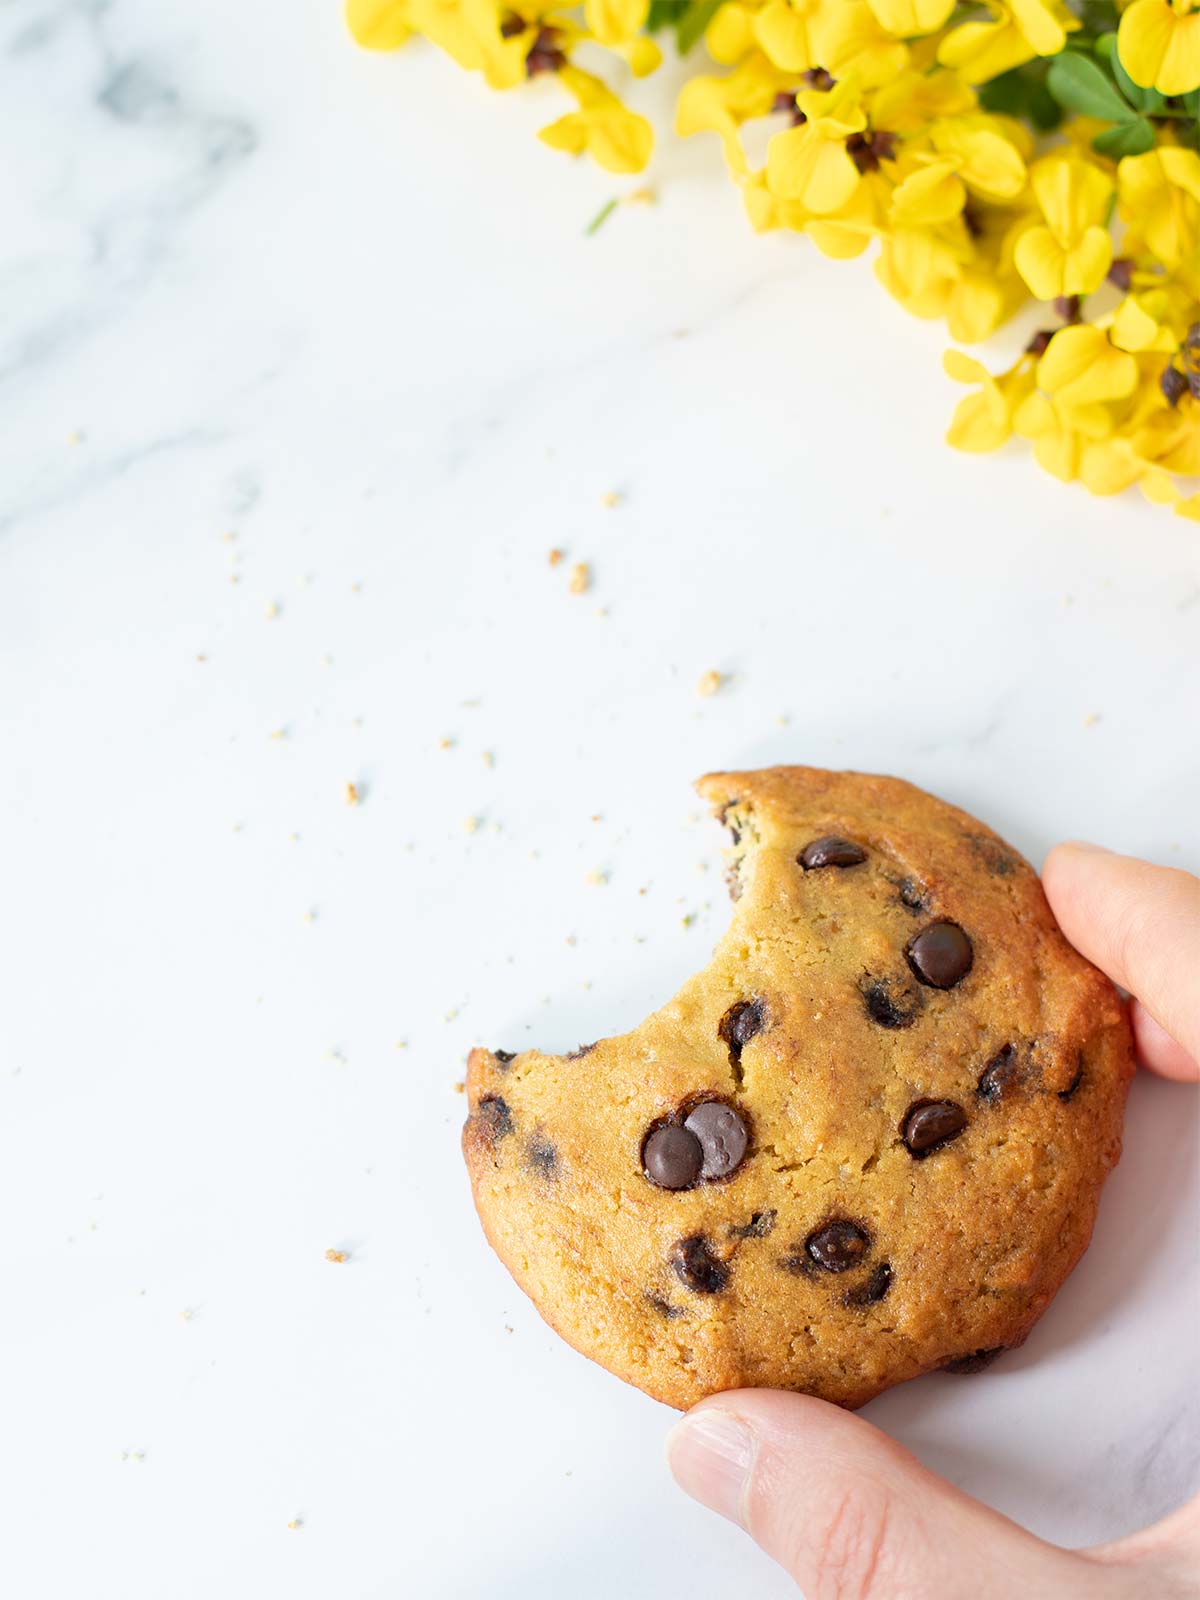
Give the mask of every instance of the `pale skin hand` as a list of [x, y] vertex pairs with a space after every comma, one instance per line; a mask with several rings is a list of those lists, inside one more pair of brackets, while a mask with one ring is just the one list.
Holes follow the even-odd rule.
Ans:
[[[1090, 1550], [1070, 1551], [1048, 1544], [928, 1471], [908, 1452], [866, 1421], [819, 1400], [771, 1390], [744, 1390], [712, 1397], [691, 1410], [670, 1436], [667, 1455], [676, 1480], [692, 1497], [739, 1524], [795, 1578], [807, 1600], [1095, 1600], [1196, 1600], [1200, 1597], [1200, 1495], [1150, 1529]], [[1131, 1015], [1140, 1063], [1168, 1079], [1200, 1081], [1200, 878], [1073, 842], [1055, 847], [1042, 870], [1046, 893], [1065, 936], [1132, 996]]]

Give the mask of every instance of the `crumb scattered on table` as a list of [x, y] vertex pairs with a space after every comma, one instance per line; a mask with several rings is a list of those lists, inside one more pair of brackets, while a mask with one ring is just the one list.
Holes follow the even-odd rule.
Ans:
[[344, 1264], [348, 1259], [348, 1252], [330, 1247], [325, 1252], [324, 1259], [328, 1262], [336, 1264]]
[[721, 688], [723, 680], [721, 673], [711, 669], [702, 674], [697, 685], [697, 692], [703, 697], [710, 697]]
[[463, 831], [468, 834], [473, 834], [477, 832], [479, 827], [479, 818], [475, 816], [468, 816], [463, 821], [461, 826]]
[[345, 799], [348, 805], [356, 806], [360, 803], [362, 796], [359, 786], [354, 781], [346, 781], [344, 788]]
[[454, 1082], [453, 1089], [456, 1094], [461, 1094], [465, 1093], [465, 1082], [461, 1080]]
[[621, 496], [619, 492], [615, 490], [608, 490], [601, 497], [601, 505], [607, 509], [613, 509], [621, 503]]
[[1090, 712], [1083, 718], [1083, 724], [1084, 728], [1088, 728], [1097, 724], [1101, 719], [1101, 714], [1097, 712]]
[[608, 873], [599, 869], [593, 869], [587, 873], [585, 882], [592, 886], [604, 886], [609, 880]]
[[559, 565], [564, 558], [564, 551], [560, 548], [555, 547], [550, 550], [548, 558], [549, 565], [552, 567]]
[[581, 562], [576, 564], [571, 571], [568, 586], [570, 592], [577, 595], [585, 593], [591, 587], [592, 577], [590, 566], [586, 563]]
[[274, 601], [269, 601], [264, 609], [264, 615], [267, 620], [275, 620], [280, 614], [281, 609], [278, 603]]

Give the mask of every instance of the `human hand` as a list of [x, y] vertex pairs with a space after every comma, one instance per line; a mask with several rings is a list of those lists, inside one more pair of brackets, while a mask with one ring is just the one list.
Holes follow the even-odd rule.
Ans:
[[[769, 1390], [742, 1390], [713, 1396], [694, 1408], [675, 1428], [668, 1443], [669, 1465], [682, 1488], [702, 1503], [739, 1524], [795, 1578], [808, 1600], [1100, 1600], [1196, 1600], [1200, 1595], [1200, 1494], [1158, 1524], [1110, 1544], [1072, 1552], [1045, 1542], [928, 1471], [910, 1453], [863, 1419], [810, 1397]], [[1057, 846], [1042, 871], [1046, 893], [1065, 936], [1132, 996], [1131, 1017], [1140, 1062], [1168, 1079], [1200, 1080], [1200, 881], [1191, 875], [1075, 843]]]

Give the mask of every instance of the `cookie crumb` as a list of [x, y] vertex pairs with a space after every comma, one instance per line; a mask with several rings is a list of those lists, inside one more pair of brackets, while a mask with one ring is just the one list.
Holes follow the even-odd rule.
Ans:
[[621, 502], [622, 496], [618, 491], [610, 490], [604, 493], [601, 497], [601, 505], [607, 509], [612, 509], [618, 506]]
[[281, 609], [278, 603], [274, 601], [269, 601], [264, 609], [264, 616], [266, 620], [275, 620], [280, 614]]
[[336, 1264], [344, 1264], [348, 1259], [348, 1252], [330, 1247], [325, 1252], [324, 1259], [328, 1262]]
[[303, 1527], [303, 1520], [297, 1517], [289, 1520], [286, 1526], [291, 1531], [297, 1531]]
[[703, 697], [709, 697], [713, 695], [721, 688], [723, 680], [721, 673], [711, 669], [702, 674], [697, 685], [697, 692]]
[[577, 595], [585, 593], [591, 586], [592, 578], [590, 566], [586, 563], [581, 562], [576, 564], [571, 571], [568, 586], [570, 593]]
[[302, 922], [306, 925], [310, 925], [315, 921], [316, 913], [314, 910], [310, 909], [303, 912], [302, 917]]
[[457, 1094], [461, 1094], [465, 1093], [465, 1082], [461, 1080], [454, 1082], [453, 1091]]
[[1097, 712], [1091, 712], [1086, 714], [1083, 720], [1083, 724], [1084, 728], [1088, 728], [1097, 724], [1101, 719], [1101, 714]]
[[441, 750], [448, 750], [454, 747], [455, 743], [454, 737], [444, 736], [438, 740], [438, 748]]
[[609, 879], [607, 872], [599, 869], [592, 869], [586, 876], [585, 882], [591, 886], [602, 886], [608, 883]]
[[286, 726], [281, 726], [271, 731], [270, 739], [277, 742], [285, 740], [288, 736], [288, 730]]
[[395, 1042], [394, 1048], [401, 1051], [408, 1048], [408, 1042], [406, 1039], [402, 1039]]
[[495, 767], [495, 760], [494, 753], [489, 750], [482, 751], [482, 761], [486, 768], [491, 769]]
[[475, 816], [468, 816], [463, 821], [461, 826], [463, 831], [468, 834], [472, 834], [476, 833], [479, 827], [479, 818]]
[[354, 781], [347, 781], [344, 787], [344, 791], [346, 803], [351, 806], [356, 806], [360, 804], [362, 794], [359, 786]]
[[560, 564], [564, 558], [564, 551], [560, 548], [551, 548], [549, 553], [548, 560], [550, 566], [554, 567]]

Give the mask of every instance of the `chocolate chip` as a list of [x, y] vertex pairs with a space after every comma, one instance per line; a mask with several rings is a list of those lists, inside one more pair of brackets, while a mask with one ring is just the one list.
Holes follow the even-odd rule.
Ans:
[[723, 805], [718, 814], [718, 819], [721, 825], [729, 829], [732, 843], [735, 847], [741, 842], [742, 832], [742, 820], [736, 817], [730, 822], [729, 813], [741, 802], [737, 799], [732, 799]]
[[1082, 1083], [1084, 1071], [1083, 1056], [1081, 1052], [1077, 1059], [1076, 1070], [1071, 1081], [1066, 1088], [1058, 1092], [1058, 1098], [1063, 1101], [1071, 1100]]
[[766, 1025], [766, 1007], [760, 999], [737, 1002], [726, 1011], [718, 1026], [719, 1037], [728, 1045], [731, 1059], [735, 1063], [739, 1061], [744, 1048]]
[[506, 1136], [512, 1131], [513, 1121], [511, 1110], [506, 1101], [499, 1095], [485, 1095], [479, 1101], [476, 1114], [486, 1134], [495, 1142]]
[[844, 868], [862, 863], [867, 859], [866, 852], [861, 846], [839, 835], [831, 834], [819, 838], [809, 843], [797, 858], [799, 864], [807, 871], [828, 867]]
[[506, 1066], [512, 1062], [516, 1056], [516, 1052], [498, 1049], [492, 1052], [495, 1059], [501, 1066]]
[[1006, 1044], [985, 1066], [978, 1080], [977, 1092], [980, 1097], [991, 1104], [998, 1102], [1014, 1078], [1017, 1068], [1016, 1052], [1011, 1044]]
[[687, 1188], [695, 1182], [700, 1175], [704, 1159], [704, 1152], [699, 1138], [678, 1123], [664, 1123], [651, 1132], [643, 1145], [642, 1160], [645, 1176], [659, 1187], [674, 1190]]
[[733, 1237], [742, 1239], [761, 1238], [768, 1236], [773, 1230], [777, 1217], [777, 1210], [771, 1209], [766, 1211], [754, 1213], [747, 1224], [731, 1227], [730, 1232]]
[[881, 1301], [887, 1294], [891, 1286], [893, 1274], [889, 1263], [883, 1262], [874, 1268], [866, 1282], [848, 1289], [842, 1298], [842, 1304], [847, 1308], [861, 1308]]
[[553, 1180], [557, 1175], [557, 1151], [554, 1145], [541, 1136], [535, 1136], [527, 1143], [526, 1154], [530, 1166], [542, 1176]]
[[973, 964], [973, 950], [969, 938], [959, 925], [950, 921], [940, 921], [929, 925], [910, 940], [905, 953], [911, 968], [921, 982], [938, 989], [950, 989], [969, 973]]
[[891, 979], [866, 979], [862, 988], [863, 999], [868, 1013], [873, 1021], [886, 1028], [895, 1029], [903, 1028], [911, 1025], [921, 1005], [920, 994], [894, 984]]
[[706, 1238], [700, 1234], [682, 1240], [676, 1245], [671, 1264], [682, 1283], [693, 1292], [703, 1294], [716, 1294], [726, 1287], [729, 1277], [729, 1268], [714, 1255]]
[[811, 1233], [805, 1241], [805, 1249], [809, 1257], [824, 1270], [839, 1273], [859, 1264], [869, 1247], [869, 1239], [864, 1230], [848, 1220], [834, 1220]]
[[942, 1370], [950, 1373], [963, 1374], [971, 1374], [979, 1372], [990, 1366], [995, 1359], [1004, 1352], [1005, 1346], [981, 1349], [945, 1363]]
[[658, 1314], [667, 1320], [671, 1320], [686, 1316], [688, 1312], [682, 1307], [676, 1306], [659, 1295], [652, 1293], [647, 1293], [645, 1298], [650, 1307]]
[[595, 1049], [595, 1042], [585, 1044], [581, 1044], [574, 1050], [567, 1053], [565, 1059], [570, 1060], [576, 1060], [581, 1059]]
[[907, 1112], [901, 1126], [901, 1135], [908, 1150], [916, 1159], [922, 1159], [961, 1134], [967, 1125], [967, 1116], [961, 1106], [950, 1100], [934, 1101], [922, 1100], [914, 1103]]
[[700, 1177], [706, 1179], [723, 1178], [732, 1173], [740, 1163], [745, 1153], [748, 1141], [747, 1127], [739, 1115], [731, 1106], [718, 1101], [709, 1101], [699, 1105], [685, 1118], [684, 1127], [699, 1143], [703, 1157]]

